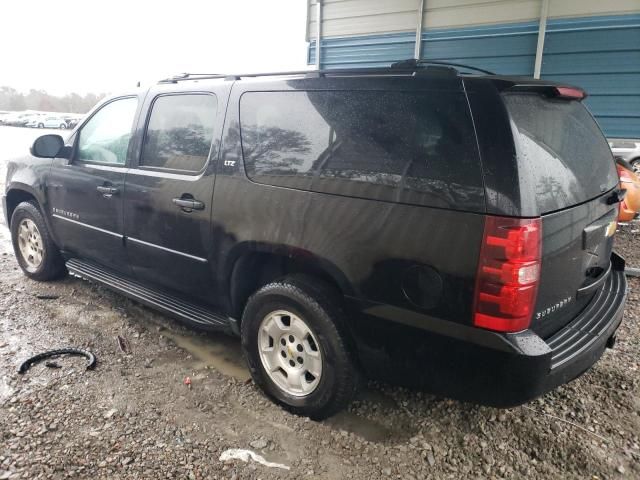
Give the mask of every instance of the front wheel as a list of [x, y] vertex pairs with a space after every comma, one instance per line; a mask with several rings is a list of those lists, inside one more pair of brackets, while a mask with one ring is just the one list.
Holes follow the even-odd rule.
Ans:
[[634, 172], [636, 175], [640, 175], [640, 158], [633, 159], [630, 163]]
[[61, 129], [65, 129], [67, 128], [66, 124], [60, 124], [59, 127]]
[[18, 263], [25, 274], [32, 279], [40, 281], [46, 281], [61, 277], [66, 273], [66, 268], [62, 257], [50, 234], [41, 212], [34, 203], [27, 201], [19, 204], [12, 214], [10, 226], [13, 246]]
[[38, 125], [38, 129], [39, 127], [40, 129], [44, 128], [44, 124], [43, 123], [39, 123]]
[[291, 412], [318, 420], [329, 417], [347, 406], [356, 393], [359, 383], [359, 373], [355, 364], [338, 297], [329, 287], [306, 277], [292, 277], [264, 286], [249, 299], [242, 318], [241, 329], [243, 350], [254, 381], [273, 400]]

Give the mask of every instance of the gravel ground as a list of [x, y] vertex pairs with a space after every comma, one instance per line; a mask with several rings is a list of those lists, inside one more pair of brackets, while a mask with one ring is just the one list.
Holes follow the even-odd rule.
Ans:
[[[319, 424], [287, 413], [268, 401], [250, 381], [236, 341], [228, 337], [190, 332], [175, 322], [97, 286], [71, 277], [48, 285], [30, 281], [20, 273], [8, 244], [6, 227], [0, 225], [0, 480], [10, 478], [150, 478], [225, 479], [320, 478], [324, 479], [557, 478], [595, 479], [640, 478], [640, 326], [640, 279], [630, 279], [631, 293], [615, 350], [608, 350], [598, 364], [581, 378], [527, 405], [507, 410], [498, 410], [435, 397], [424, 393], [371, 383], [347, 412]], [[15, 372], [19, 362], [38, 351], [69, 345], [89, 348], [99, 357], [96, 371], [84, 371], [83, 358], [58, 358], [59, 370], [39, 364], [22, 377]], [[636, 248], [640, 227], [622, 226], [616, 241], [619, 249], [633, 265], [640, 266], [640, 253]], [[220, 461], [221, 453], [230, 448], [248, 449], [291, 470], [238, 460]], [[126, 353], [118, 346], [118, 335], [127, 342]], [[185, 376], [191, 378], [191, 387], [184, 385]], [[41, 294], [58, 298], [38, 299]]]

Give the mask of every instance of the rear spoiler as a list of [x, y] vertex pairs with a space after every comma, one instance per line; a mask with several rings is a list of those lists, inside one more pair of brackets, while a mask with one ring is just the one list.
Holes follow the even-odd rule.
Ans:
[[512, 92], [531, 92], [542, 93], [550, 97], [559, 98], [570, 100], [583, 100], [587, 97], [587, 93], [582, 89], [578, 87], [557, 85], [531, 84], [524, 83], [512, 85], [503, 91]]
[[500, 92], [520, 92], [541, 93], [552, 98], [558, 98], [570, 100], [583, 100], [587, 97], [587, 93], [579, 87], [540, 79], [535, 79], [527, 77], [505, 76], [496, 76], [486, 77], [491, 80]]

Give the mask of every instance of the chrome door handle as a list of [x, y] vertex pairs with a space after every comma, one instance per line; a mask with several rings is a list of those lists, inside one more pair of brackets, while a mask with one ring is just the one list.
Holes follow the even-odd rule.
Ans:
[[193, 199], [175, 198], [171, 201], [177, 206], [183, 209], [192, 210], [203, 210], [205, 207], [204, 203]]

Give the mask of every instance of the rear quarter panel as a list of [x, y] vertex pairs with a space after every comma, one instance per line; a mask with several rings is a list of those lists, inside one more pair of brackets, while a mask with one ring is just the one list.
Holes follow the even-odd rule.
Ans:
[[[247, 178], [242, 161], [238, 101], [243, 90], [234, 86], [229, 103], [221, 156], [218, 166], [213, 205], [214, 248], [219, 286], [226, 286], [234, 262], [243, 252], [253, 249], [283, 253], [291, 257], [303, 258], [323, 267], [336, 281], [346, 296], [352, 298], [362, 310], [377, 304], [398, 307], [397, 315], [405, 310], [423, 313], [426, 322], [429, 317], [467, 323], [471, 322], [474, 281], [485, 218], [482, 214], [356, 198], [257, 184]], [[415, 267], [424, 267], [429, 273], [426, 284], [420, 286], [431, 295], [427, 307], [419, 306], [408, 299], [403, 290], [403, 282], [408, 271]], [[281, 85], [284, 90], [292, 87]]]

